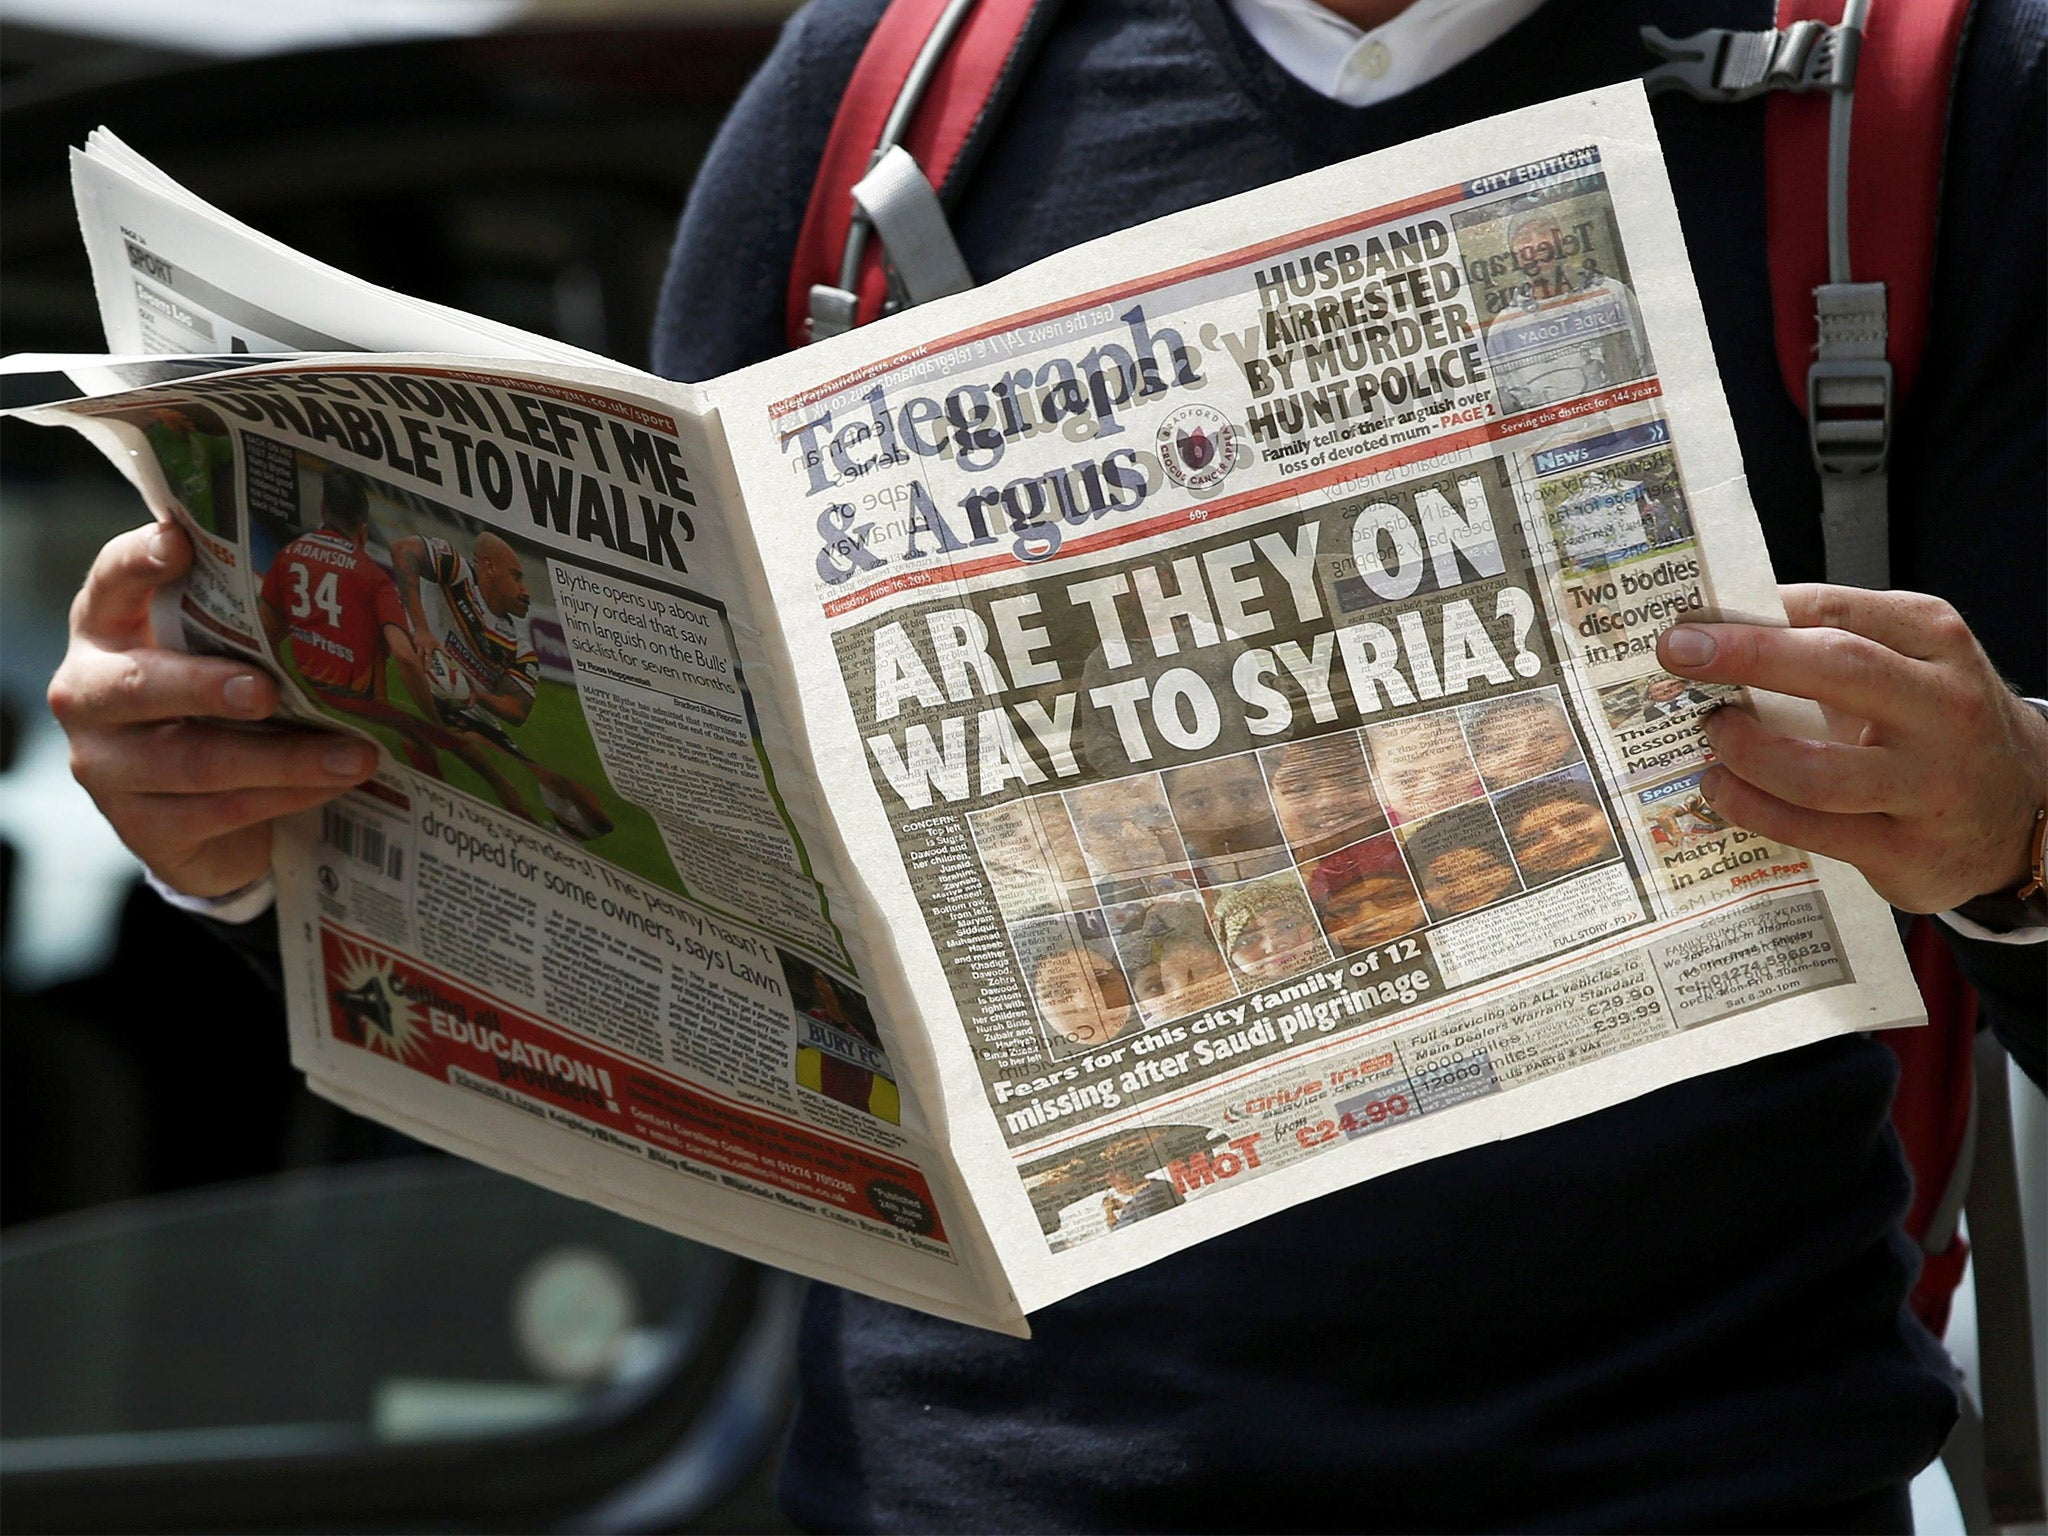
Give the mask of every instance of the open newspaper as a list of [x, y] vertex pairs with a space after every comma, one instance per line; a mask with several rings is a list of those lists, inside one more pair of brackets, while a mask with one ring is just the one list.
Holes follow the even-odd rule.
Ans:
[[[1623, 85], [1434, 137], [1099, 240], [979, 289], [700, 386], [671, 383], [327, 270], [203, 205], [102, 132], [75, 161], [79, 207], [114, 354], [228, 353], [190, 376], [34, 412], [90, 435], [200, 554], [158, 638], [259, 660], [285, 680], [293, 714], [376, 741], [384, 767], [364, 788], [283, 828], [275, 859], [294, 1058], [316, 1091], [424, 1140], [703, 1241], [932, 1312], [1021, 1334], [1030, 1310], [1280, 1208], [1411, 1163], [1542, 1127], [1757, 1055], [1920, 1016], [1887, 911], [1853, 871], [1727, 825], [1700, 795], [1703, 714], [1735, 696], [1661, 673], [1653, 638], [1686, 616], [1783, 622], [1642, 92]], [[1818, 733], [1811, 705], [1755, 697], [1768, 722]]]

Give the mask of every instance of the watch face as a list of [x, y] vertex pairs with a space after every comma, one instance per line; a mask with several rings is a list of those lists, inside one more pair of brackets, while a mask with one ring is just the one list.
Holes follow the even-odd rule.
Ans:
[[2035, 907], [2048, 910], [2048, 806], [2035, 811], [2029, 854], [2030, 881], [2020, 888], [2019, 897]]

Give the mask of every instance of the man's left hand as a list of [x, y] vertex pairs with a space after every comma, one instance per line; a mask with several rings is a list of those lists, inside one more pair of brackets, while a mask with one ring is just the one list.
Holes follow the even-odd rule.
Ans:
[[1770, 839], [1856, 865], [1885, 900], [1908, 912], [1935, 912], [2024, 882], [2031, 822], [2048, 794], [2048, 720], [2005, 686], [1964, 621], [1948, 603], [1929, 595], [1819, 585], [1783, 586], [1789, 628], [1704, 623], [1679, 625], [1659, 638], [1659, 662], [1674, 675], [1806, 697], [1822, 705], [1834, 740], [1780, 735], [1743, 708], [1718, 709], [1705, 724], [1719, 763], [1700, 784], [1717, 815]]

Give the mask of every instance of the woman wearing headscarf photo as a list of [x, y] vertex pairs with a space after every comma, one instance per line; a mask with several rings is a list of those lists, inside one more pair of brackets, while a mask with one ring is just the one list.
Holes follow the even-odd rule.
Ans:
[[1298, 875], [1291, 871], [1219, 890], [1212, 898], [1212, 915], [1230, 967], [1244, 985], [1263, 986], [1284, 982], [1328, 958], [1329, 950]]

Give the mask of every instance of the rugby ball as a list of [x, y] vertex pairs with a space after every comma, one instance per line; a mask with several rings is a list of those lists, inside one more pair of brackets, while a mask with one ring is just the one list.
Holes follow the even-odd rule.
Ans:
[[428, 657], [426, 668], [429, 684], [437, 702], [451, 708], [459, 708], [468, 704], [472, 697], [472, 685], [467, 672], [455, 662], [446, 650], [436, 648]]

